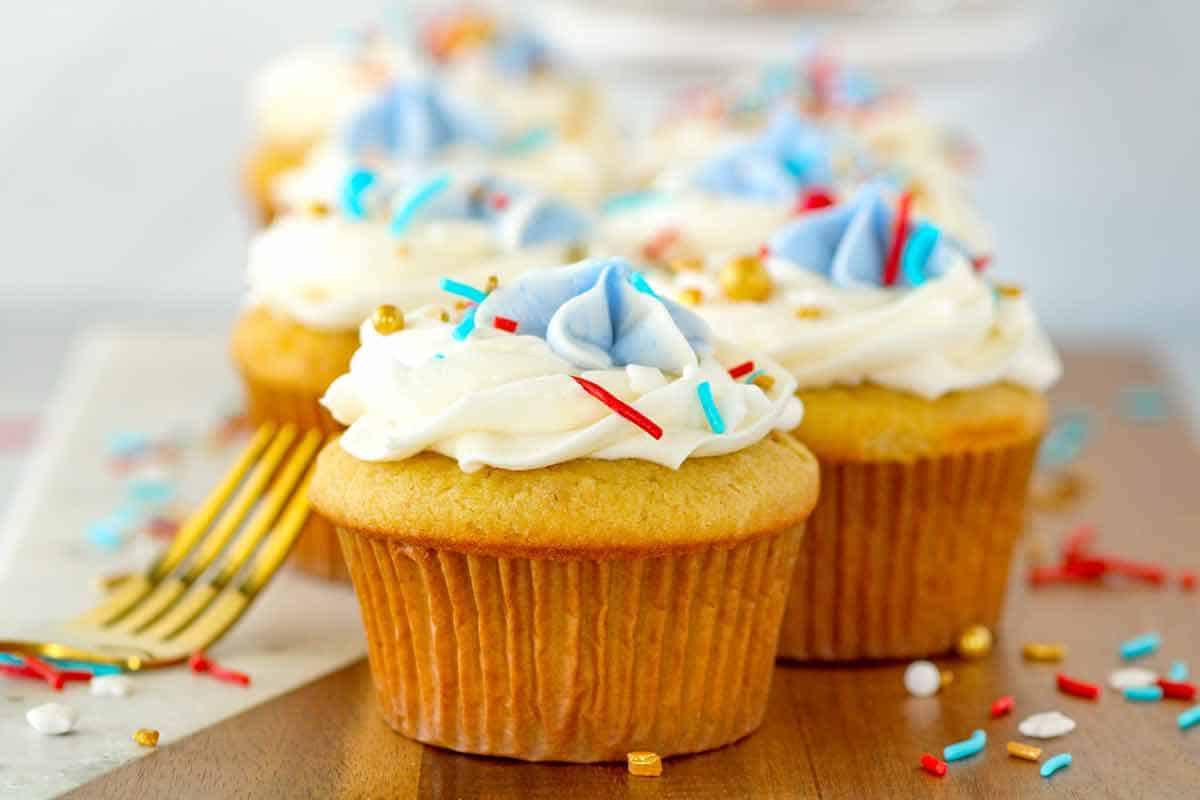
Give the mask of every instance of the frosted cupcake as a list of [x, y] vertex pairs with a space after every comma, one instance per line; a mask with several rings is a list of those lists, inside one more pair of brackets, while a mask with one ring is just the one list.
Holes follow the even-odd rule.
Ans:
[[[404, 310], [444, 300], [446, 317], [456, 319], [464, 312], [453, 297], [439, 291], [437, 278], [443, 275], [484, 290], [492, 278], [504, 282], [528, 270], [562, 263], [588, 231], [587, 219], [564, 204], [488, 177], [456, 176], [440, 173], [396, 187], [367, 171], [348, 174], [343, 206], [332, 213], [287, 215], [256, 235], [250, 246], [248, 303], [233, 331], [232, 355], [245, 384], [249, 415], [255, 423], [269, 420], [334, 431], [340, 428], [318, 401], [332, 380], [345, 371], [358, 344], [358, 326], [383, 303], [397, 309], [381, 326], [399, 324]], [[301, 565], [333, 578], [345, 575], [332, 531], [325, 527], [324, 534], [306, 532], [297, 545], [296, 558]]]
[[672, 290], [689, 294], [717, 333], [776, 360], [796, 379], [807, 414], [794, 434], [815, 453], [821, 465], [822, 494], [803, 544], [781, 637], [780, 654], [795, 659], [845, 660], [930, 655], [950, 650], [958, 633], [973, 623], [995, 626], [1001, 609], [1013, 546], [1021, 530], [1028, 481], [1048, 411], [1042, 392], [1059, 377], [1060, 364], [1020, 290], [987, 283], [954, 242], [930, 222], [910, 215], [903, 200], [899, 213], [879, 187], [868, 187], [849, 203], [804, 214], [769, 238], [766, 262], [718, 265], [678, 277]]
[[770, 388], [730, 376], [750, 357], [713, 340], [706, 326], [687, 310], [648, 292], [644, 281], [622, 261], [591, 261], [525, 276], [492, 292], [475, 310], [469, 329], [440, 321], [436, 313], [412, 313], [403, 330], [385, 336], [366, 324], [349, 373], [335, 381], [323, 401], [348, 430], [321, 454], [311, 493], [314, 506], [337, 526], [363, 612], [371, 665], [385, 719], [397, 731], [427, 743], [466, 752], [534, 760], [614, 761], [639, 748], [669, 755], [718, 747], [753, 732], [763, 717], [780, 620], [804, 521], [817, 496], [817, 468], [810, 454], [785, 433], [801, 415], [791, 377], [764, 358], [755, 362], [776, 380]]

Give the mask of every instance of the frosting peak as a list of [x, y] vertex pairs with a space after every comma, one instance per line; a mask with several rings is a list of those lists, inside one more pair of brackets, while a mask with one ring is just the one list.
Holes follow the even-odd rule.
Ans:
[[349, 120], [345, 134], [346, 147], [355, 157], [376, 154], [398, 159], [428, 159], [457, 144], [467, 143], [488, 146], [496, 142], [496, 133], [485, 119], [471, 115], [443, 93], [437, 82], [430, 80], [404, 80], [394, 82]]
[[788, 109], [782, 109], [775, 114], [767, 128], [756, 139], [736, 145], [701, 167], [695, 178], [696, 185], [703, 190], [765, 202], [791, 202], [804, 187], [832, 184], [833, 176], [826, 134]]

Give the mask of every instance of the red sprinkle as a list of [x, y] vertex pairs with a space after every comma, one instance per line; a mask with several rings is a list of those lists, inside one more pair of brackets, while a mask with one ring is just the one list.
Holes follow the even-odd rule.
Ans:
[[1111, 567], [1107, 560], [1095, 558], [1068, 558], [1060, 568], [1066, 573], [1082, 580], [1095, 580], [1101, 578], [1110, 571]]
[[1056, 676], [1057, 686], [1060, 691], [1067, 694], [1087, 699], [1097, 699], [1100, 694], [1100, 687], [1094, 684], [1087, 683], [1070, 677], [1063, 673], [1058, 673]]
[[489, 201], [493, 208], [501, 211], [507, 208], [510, 203], [510, 198], [504, 194], [496, 194], [491, 196]]
[[754, 371], [755, 367], [754, 361], [751, 360], [738, 365], [728, 370], [728, 372], [731, 378], [736, 379], [740, 378]]
[[1163, 584], [1166, 579], [1166, 570], [1158, 565], [1142, 562], [1136, 562], [1117, 558], [1103, 557], [1103, 561], [1111, 572], [1130, 578], [1157, 585]]
[[515, 333], [518, 327], [518, 322], [509, 318], [498, 316], [494, 318], [493, 324], [495, 328], [511, 333]]
[[901, 195], [894, 225], [892, 240], [886, 259], [883, 272], [883, 285], [888, 286], [894, 285], [898, 277], [901, 254], [909, 232], [909, 220], [913, 195], [912, 191], [906, 191]]
[[656, 261], [662, 258], [666, 252], [680, 237], [680, 231], [672, 226], [660, 230], [643, 246], [642, 251], [643, 255], [647, 260]]
[[1197, 692], [1197, 688], [1194, 684], [1187, 682], [1176, 682], [1160, 679], [1155, 682], [1163, 691], [1164, 698], [1192, 701], [1196, 696]]
[[32, 671], [48, 683], [54, 691], [61, 691], [65, 683], [65, 678], [63, 674], [45, 662], [35, 656], [29, 655], [24, 655], [25, 667]]
[[993, 257], [989, 254], [985, 254], [971, 258], [972, 266], [976, 272], [984, 272], [990, 265]]
[[247, 674], [234, 670], [221, 667], [206, 656], [203, 652], [197, 651], [189, 657], [189, 665], [193, 673], [206, 673], [219, 680], [244, 686], [249, 686], [250, 678]]
[[757, 252], [757, 255], [760, 260], [765, 260], [770, 258], [771, 253], [769, 245], [765, 244], [761, 244]]
[[1088, 577], [1080, 571], [1074, 571], [1066, 567], [1057, 565], [1045, 565], [1033, 568], [1029, 575], [1029, 581], [1031, 585], [1038, 586], [1055, 583], [1082, 583], [1094, 581], [1097, 577]]
[[921, 755], [920, 763], [923, 769], [927, 772], [937, 777], [945, 777], [948, 768], [945, 762], [928, 753]]
[[8, 664], [0, 664], [0, 673], [12, 677], [29, 678], [27, 679], [43, 680], [42, 676], [28, 667]]
[[818, 186], [804, 191], [798, 196], [794, 209], [797, 214], [830, 207], [836, 204], [836, 196], [829, 190]]
[[1007, 715], [1013, 710], [1015, 702], [1012, 696], [1005, 695], [997, 699], [991, 706], [990, 713], [992, 718], [999, 718]]
[[577, 383], [588, 393], [618, 414], [642, 429], [654, 439], [661, 439], [663, 432], [661, 427], [632, 407], [617, 398], [602, 387], [595, 383], [578, 376], [572, 376]]
[[1197, 588], [1198, 578], [1196, 572], [1186, 571], [1180, 574], [1180, 585], [1183, 590], [1188, 591], [1193, 591]]
[[205, 655], [202, 651], [197, 651], [190, 656], [188, 663], [192, 672], [197, 673], [204, 673], [209, 671], [212, 667], [212, 663]]

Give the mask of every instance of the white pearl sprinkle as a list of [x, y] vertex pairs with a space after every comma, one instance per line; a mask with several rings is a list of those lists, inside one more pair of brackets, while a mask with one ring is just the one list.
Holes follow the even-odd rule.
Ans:
[[1018, 725], [1018, 729], [1022, 735], [1034, 738], [1047, 739], [1064, 735], [1074, 730], [1076, 726], [1075, 721], [1058, 711], [1051, 711], [1035, 714], [1025, 719]]
[[1154, 685], [1158, 678], [1157, 674], [1150, 670], [1134, 667], [1114, 670], [1109, 677], [1109, 685], [1114, 689], [1121, 691], [1128, 688], [1136, 688]]
[[134, 686], [134, 680], [126, 675], [115, 674], [111, 675], [95, 676], [89, 682], [90, 694], [97, 696], [126, 696], [132, 693]]
[[68, 733], [73, 730], [78, 720], [78, 714], [74, 709], [67, 706], [55, 703], [48, 703], [36, 707], [29, 710], [26, 715], [27, 722], [39, 733], [43, 735], [60, 735]]
[[903, 680], [906, 690], [915, 697], [929, 697], [937, 693], [941, 684], [941, 674], [937, 666], [927, 660], [913, 661], [906, 669]]

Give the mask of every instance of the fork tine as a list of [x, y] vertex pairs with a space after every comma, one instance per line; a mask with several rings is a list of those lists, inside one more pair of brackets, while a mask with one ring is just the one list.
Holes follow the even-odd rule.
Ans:
[[178, 566], [197, 543], [277, 430], [275, 424], [268, 422], [260, 426], [237, 460], [200, 506], [191, 514], [162, 555], [142, 574], [131, 575], [124, 581], [97, 606], [76, 618], [73, 624], [89, 626], [102, 625], [119, 617], [151, 591], [161, 580]]
[[206, 649], [225, 634], [243, 615], [258, 594], [285, 561], [309, 514], [308, 491], [316, 466], [315, 459], [310, 465], [299, 487], [292, 496], [279, 520], [258, 552], [247, 575], [236, 589], [222, 591], [204, 612], [170, 638], [170, 644], [179, 648], [181, 652], [193, 652]]
[[157, 620], [140, 630], [140, 634], [157, 639], [166, 639], [187, 625], [207, 607], [212, 601], [234, 578], [254, 554], [259, 544], [268, 533], [312, 461], [322, 442], [322, 434], [316, 430], [310, 430], [301, 441], [278, 474], [269, 492], [246, 527], [229, 549], [218, 573], [207, 583], [196, 586]]
[[183, 593], [199, 579], [227, 545], [253, 506], [259, 499], [294, 440], [297, 432], [294, 425], [289, 424], [281, 427], [251, 474], [217, 522], [201, 540], [195, 554], [183, 574], [166, 578], [145, 597], [122, 616], [108, 623], [115, 631], [134, 633], [157, 618], [176, 602]]

